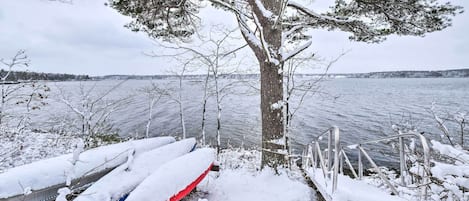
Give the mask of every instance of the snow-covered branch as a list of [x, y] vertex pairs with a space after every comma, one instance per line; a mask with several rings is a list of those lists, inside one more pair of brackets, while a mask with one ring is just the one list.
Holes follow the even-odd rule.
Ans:
[[314, 19], [321, 20], [329, 21], [330, 22], [342, 24], [347, 23], [351, 23], [354, 21], [352, 20], [346, 19], [342, 19], [331, 17], [326, 15], [322, 15], [313, 11], [313, 10], [307, 8], [299, 3], [290, 0], [287, 5], [290, 7], [294, 8], [302, 12], [310, 17]]
[[294, 50], [288, 53], [282, 53], [282, 62], [286, 61], [297, 55], [306, 49], [311, 46], [312, 42], [311, 40], [309, 41], [308, 41], [304, 44], [298, 47]]

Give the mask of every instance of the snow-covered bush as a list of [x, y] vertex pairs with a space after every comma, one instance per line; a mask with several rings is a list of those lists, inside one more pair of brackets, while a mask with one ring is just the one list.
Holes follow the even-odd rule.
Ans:
[[[73, 150], [73, 146], [77, 143], [79, 139], [73, 137], [50, 133], [38, 132], [37, 131], [25, 130], [21, 132], [17, 132], [11, 129], [1, 128], [0, 139], [0, 173], [7, 169], [17, 166], [30, 163], [39, 160], [52, 157], [71, 152]], [[13, 138], [3, 137], [7, 135], [15, 136]]]
[[[447, 140], [450, 145], [460, 147], [464, 149], [465, 147], [465, 139], [464, 139], [466, 131], [466, 127], [468, 123], [468, 119], [469, 117], [467, 112], [465, 111], [447, 112], [449, 111], [438, 111], [436, 107], [436, 103], [432, 103], [432, 107], [429, 110], [437, 124], [437, 128], [441, 131], [441, 138]], [[446, 125], [452, 124], [455, 129], [451, 129]], [[447, 115], [442, 115], [441, 113], [445, 114]]]

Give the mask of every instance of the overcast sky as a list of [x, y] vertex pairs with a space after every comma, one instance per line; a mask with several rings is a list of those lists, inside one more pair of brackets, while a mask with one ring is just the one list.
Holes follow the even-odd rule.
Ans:
[[[106, 0], [74, 0], [74, 4], [66, 4], [41, 0], [0, 0], [0, 58], [8, 58], [14, 55], [18, 49], [25, 49], [32, 61], [29, 71], [98, 75], [113, 74], [164, 74], [171, 65], [168, 59], [150, 58], [142, 53], [154, 50], [161, 51], [145, 34], [132, 32], [122, 26], [131, 20], [122, 16], [110, 8], [103, 5]], [[325, 58], [332, 58], [346, 50], [351, 51], [334, 65], [331, 71], [336, 73], [402, 70], [432, 70], [462, 68], [469, 68], [469, 12], [456, 16], [453, 26], [441, 32], [428, 34], [425, 38], [415, 37], [391, 37], [386, 41], [380, 44], [370, 44], [351, 42], [347, 40], [347, 34], [335, 32], [319, 31], [314, 32], [312, 50]], [[232, 16], [212, 12], [202, 14], [214, 17], [219, 21], [232, 21]], [[469, 1], [461, 0], [453, 0], [452, 3], [469, 8]], [[206, 24], [219, 22], [203, 22]]]

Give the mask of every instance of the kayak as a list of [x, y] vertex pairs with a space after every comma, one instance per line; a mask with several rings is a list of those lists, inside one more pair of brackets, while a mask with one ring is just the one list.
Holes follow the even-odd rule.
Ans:
[[55, 196], [58, 189], [66, 186], [67, 180], [71, 179], [77, 181], [84, 177], [112, 169], [122, 164], [127, 161], [128, 156], [127, 151], [132, 150], [137, 155], [146, 151], [157, 148], [175, 141], [174, 137], [158, 137], [140, 140], [130, 141], [96, 148], [85, 151], [78, 155], [75, 165], [71, 165], [74, 158], [73, 154], [68, 154], [35, 162], [10, 169], [0, 175], [0, 199], [5, 198], [28, 195], [34, 195], [34, 192], [53, 187], [57, 188], [52, 196]]
[[164, 164], [156, 170], [132, 191], [127, 198], [126, 201], [178, 201], [188, 195], [203, 179], [208, 173], [213, 165], [215, 158], [215, 150], [208, 148], [202, 148], [177, 158]]
[[196, 146], [196, 141], [193, 137], [163, 146], [159, 148], [142, 153], [134, 158], [134, 159], [118, 167], [100, 179], [83, 192], [74, 200], [77, 201], [93, 201], [112, 200], [110, 201], [124, 200], [127, 195], [131, 191], [147, 177], [160, 167], [162, 165], [191, 151]]

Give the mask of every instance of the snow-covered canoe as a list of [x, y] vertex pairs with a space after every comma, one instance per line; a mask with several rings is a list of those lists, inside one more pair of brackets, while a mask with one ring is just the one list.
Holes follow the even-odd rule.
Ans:
[[189, 152], [194, 148], [196, 141], [194, 138], [183, 140], [169, 144], [153, 150], [140, 154], [133, 159], [115, 169], [103, 177], [82, 193], [74, 201], [101, 201], [106, 200], [115, 201], [127, 195], [131, 191], [147, 177], [162, 165], [167, 162], [172, 160]]
[[78, 179], [86, 176], [91, 175], [110, 169], [114, 168], [126, 162], [129, 150], [134, 150], [136, 154], [157, 148], [175, 141], [174, 137], [159, 137], [125, 142], [117, 144], [100, 147], [86, 151], [80, 154], [75, 166], [72, 166], [73, 154], [68, 154], [53, 158], [43, 160], [10, 169], [0, 175], [0, 199], [23, 195], [33, 193], [36, 191], [54, 186], [60, 187], [65, 185], [68, 177], [72, 177], [68, 179]]
[[215, 159], [215, 150], [208, 148], [202, 148], [180, 157], [164, 164], [148, 177], [130, 193], [126, 201], [177, 201], [181, 199], [191, 192], [202, 179], [208, 174]]

